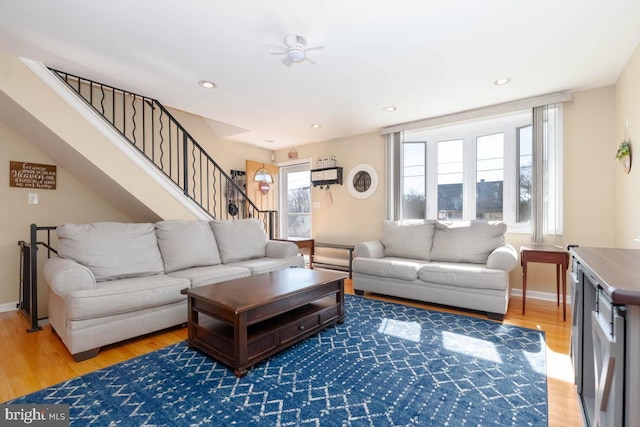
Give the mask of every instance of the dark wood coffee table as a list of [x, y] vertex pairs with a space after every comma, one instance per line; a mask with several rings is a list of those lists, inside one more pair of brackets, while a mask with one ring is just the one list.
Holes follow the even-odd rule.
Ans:
[[288, 268], [276, 271], [199, 287], [187, 291], [189, 316], [187, 342], [190, 347], [200, 351], [232, 368], [236, 376], [241, 377], [247, 375], [247, 368], [330, 326], [344, 321], [344, 282], [346, 274], [298, 268]]

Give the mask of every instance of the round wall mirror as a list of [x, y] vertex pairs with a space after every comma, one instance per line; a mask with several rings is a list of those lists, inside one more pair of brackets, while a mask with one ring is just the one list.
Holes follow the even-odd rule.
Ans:
[[371, 196], [376, 191], [378, 183], [378, 177], [376, 171], [369, 164], [359, 164], [350, 170], [347, 180], [347, 187], [352, 196], [359, 199], [365, 199]]

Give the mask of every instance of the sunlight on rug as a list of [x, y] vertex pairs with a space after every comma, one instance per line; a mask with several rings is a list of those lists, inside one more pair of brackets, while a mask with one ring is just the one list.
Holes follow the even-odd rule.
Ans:
[[82, 376], [14, 400], [10, 403], [69, 404], [72, 425], [175, 426], [189, 425], [352, 426], [547, 426], [547, 387], [544, 334], [539, 331], [511, 326], [476, 318], [427, 310], [346, 295], [346, 323], [328, 329], [255, 366], [246, 377], [237, 379], [228, 368], [180, 343], [99, 371]]

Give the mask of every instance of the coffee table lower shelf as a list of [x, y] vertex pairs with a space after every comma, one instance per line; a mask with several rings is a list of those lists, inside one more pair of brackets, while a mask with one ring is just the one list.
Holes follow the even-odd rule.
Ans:
[[330, 326], [344, 321], [344, 311], [338, 298], [334, 295], [325, 297], [275, 316], [249, 325], [235, 319], [221, 319], [207, 307], [191, 307], [192, 314], [198, 319], [194, 322], [190, 322], [187, 342], [189, 346], [202, 352], [232, 368], [236, 376], [241, 377], [246, 375], [249, 368], [255, 364]]

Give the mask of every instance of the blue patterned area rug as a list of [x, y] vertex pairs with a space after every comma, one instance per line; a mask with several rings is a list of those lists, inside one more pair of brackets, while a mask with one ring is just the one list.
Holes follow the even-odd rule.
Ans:
[[547, 426], [547, 390], [544, 334], [538, 331], [505, 325], [487, 320], [421, 309], [346, 295], [346, 323], [328, 329], [257, 365], [243, 378], [237, 379], [227, 367], [189, 348], [182, 342], [140, 357], [65, 382], [15, 400], [9, 403], [69, 404], [71, 425], [172, 426], [225, 426], [229, 425], [294, 426]]

